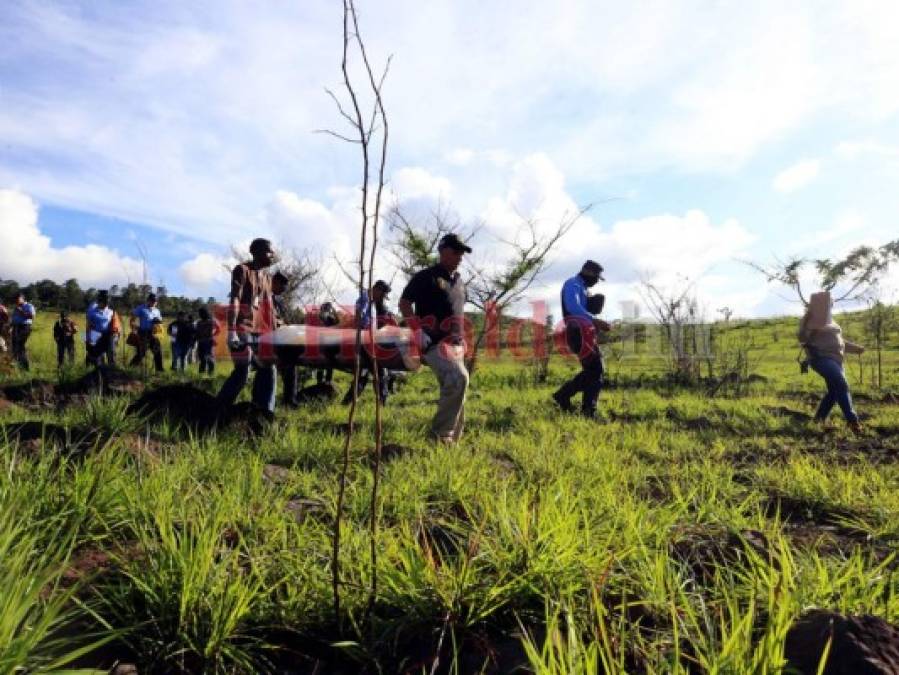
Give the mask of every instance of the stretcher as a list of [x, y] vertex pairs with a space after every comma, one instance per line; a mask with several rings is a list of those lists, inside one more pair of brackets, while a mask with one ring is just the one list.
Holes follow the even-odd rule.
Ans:
[[[298, 325], [287, 325], [260, 336], [258, 356], [262, 360], [290, 366], [295, 365], [317, 368], [332, 368], [349, 372], [354, 368], [356, 348], [356, 329]], [[386, 326], [375, 331], [376, 350], [372, 348], [369, 331], [363, 330], [361, 336], [363, 355], [375, 353], [379, 365], [390, 370], [415, 372], [421, 367], [420, 349], [414, 330], [393, 326]]]

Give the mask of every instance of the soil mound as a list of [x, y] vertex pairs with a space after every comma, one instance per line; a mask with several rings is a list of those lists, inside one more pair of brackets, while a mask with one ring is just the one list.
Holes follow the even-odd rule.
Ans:
[[176, 384], [163, 386], [146, 392], [128, 407], [128, 414], [137, 415], [150, 422], [169, 423], [180, 429], [200, 433], [206, 433], [218, 428], [230, 427], [248, 435], [260, 435], [274, 418], [273, 414], [250, 403], [244, 402], [223, 408], [214, 396], [194, 386], [185, 384]]
[[802, 617], [792, 626], [786, 636], [785, 653], [789, 666], [801, 673], [811, 675], [819, 672], [818, 667], [829, 640], [830, 652], [825, 666], [822, 672], [826, 675], [899, 675], [899, 629], [879, 618], [870, 615], [854, 616], [845, 616], [825, 610], [813, 610]]
[[82, 427], [70, 427], [38, 421], [27, 421], [23, 422], [0, 425], [0, 439], [16, 444], [28, 453], [35, 455], [46, 449], [54, 449], [67, 456], [82, 455], [103, 441], [99, 432], [93, 429]]
[[301, 389], [297, 392], [296, 399], [298, 403], [330, 402], [336, 399], [338, 395], [337, 389], [330, 383], [319, 383], [317, 384], [308, 386]]
[[56, 388], [53, 382], [45, 380], [33, 380], [23, 384], [9, 385], [0, 388], [0, 397], [10, 402], [31, 407], [53, 407], [56, 402]]
[[119, 395], [138, 393], [143, 391], [144, 383], [126, 371], [114, 366], [101, 365], [73, 382], [58, 387], [58, 393], [65, 395], [80, 395], [97, 393], [106, 395], [110, 394]]
[[748, 564], [753, 553], [763, 560], [774, 560], [768, 539], [762, 532], [754, 530], [730, 531], [723, 530], [694, 528], [681, 533], [668, 546], [671, 557], [682, 562], [696, 581], [706, 583], [712, 583], [718, 568], [728, 568]]

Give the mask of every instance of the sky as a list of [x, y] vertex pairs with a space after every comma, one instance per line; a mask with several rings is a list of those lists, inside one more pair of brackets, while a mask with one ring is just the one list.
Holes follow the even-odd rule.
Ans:
[[[491, 0], [356, 0], [370, 58], [379, 67], [392, 57], [383, 92], [390, 127], [387, 200], [419, 213], [438, 204], [455, 210], [463, 222], [481, 222], [473, 257], [482, 265], [496, 264], [528, 220], [544, 231], [592, 204], [550, 255], [552, 263], [527, 299], [555, 303], [560, 285], [589, 257], [603, 263], [611, 317], [622, 302], [638, 299], [641, 278], [672, 288], [689, 278], [709, 316], [725, 305], [742, 317], [794, 313], [800, 308], [785, 290], [770, 285], [743, 262], [802, 256], [837, 256], [860, 244], [894, 240], [899, 164], [899, 3], [889, 0], [827, 1], [648, 0], [637, 4], [598, 0]], [[22, 280], [78, 278], [84, 286], [101, 287], [144, 279], [192, 296], [224, 296], [231, 250], [263, 235], [286, 247], [314, 251], [339, 301], [353, 298], [337, 267], [352, 260], [358, 236], [361, 171], [358, 149], [317, 130], [347, 131], [326, 89], [341, 94], [342, 5], [334, 0], [88, 2], [8, 0], [0, 4], [0, 277]], [[375, 273], [401, 284], [386, 255], [379, 258]]]

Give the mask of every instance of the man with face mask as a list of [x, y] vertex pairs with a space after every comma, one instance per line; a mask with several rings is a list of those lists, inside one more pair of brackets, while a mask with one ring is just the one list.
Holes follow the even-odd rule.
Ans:
[[587, 290], [595, 285], [600, 280], [604, 280], [602, 266], [591, 260], [587, 260], [579, 273], [565, 282], [561, 294], [561, 303], [565, 326], [566, 343], [573, 354], [578, 357], [582, 370], [553, 394], [554, 402], [565, 412], [575, 412], [571, 399], [578, 392], [582, 393], [581, 414], [590, 419], [595, 419], [597, 403], [602, 386], [604, 370], [603, 357], [596, 340], [597, 331], [608, 332], [611, 327], [607, 322], [594, 318]]

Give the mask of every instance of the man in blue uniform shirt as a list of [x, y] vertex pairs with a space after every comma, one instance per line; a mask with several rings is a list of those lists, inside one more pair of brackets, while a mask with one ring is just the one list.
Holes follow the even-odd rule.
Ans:
[[12, 351], [14, 359], [22, 369], [28, 371], [30, 366], [27, 348], [27, 341], [30, 336], [35, 316], [35, 307], [25, 299], [25, 295], [19, 292], [16, 296], [11, 318], [12, 337]]
[[131, 362], [131, 366], [136, 366], [141, 364], [148, 350], [153, 353], [155, 372], [163, 372], [161, 345], [159, 339], [154, 330], [156, 324], [162, 324], [161, 312], [157, 306], [157, 296], [150, 292], [145, 303], [138, 306], [133, 312], [133, 317], [136, 321], [139, 340], [137, 352]]
[[565, 323], [566, 342], [572, 353], [578, 357], [582, 370], [553, 394], [554, 401], [563, 411], [570, 412], [576, 411], [570, 399], [579, 391], [582, 395], [581, 412], [586, 418], [595, 419], [597, 403], [602, 386], [604, 370], [603, 358], [596, 339], [597, 331], [607, 332], [611, 326], [606, 322], [594, 317], [590, 310], [587, 289], [593, 286], [600, 280], [604, 280], [602, 266], [591, 260], [587, 260], [579, 273], [565, 282], [561, 294], [562, 311]]

